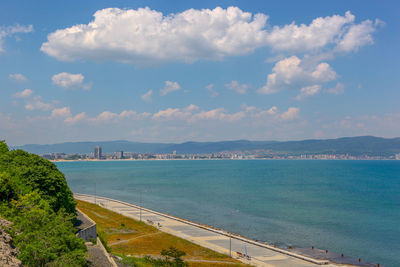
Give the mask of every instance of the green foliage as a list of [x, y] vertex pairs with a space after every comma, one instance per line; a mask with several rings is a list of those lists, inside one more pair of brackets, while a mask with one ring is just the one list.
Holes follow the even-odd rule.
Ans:
[[[172, 264], [168, 266], [180, 267], [187, 266], [189, 265], [180, 258], [185, 255], [186, 255], [186, 253], [177, 249], [173, 247], [170, 247], [168, 250], [164, 249], [162, 250], [161, 255], [165, 257], [165, 262], [168, 262]], [[170, 258], [174, 259], [173, 260], [171, 263]]]
[[85, 259], [86, 249], [84, 241], [76, 236], [72, 221], [76, 219], [75, 209], [76, 203], [63, 175], [54, 164], [33, 154], [20, 150], [10, 151], [4, 141], [0, 141], [0, 215], [13, 222], [12, 226], [9, 230], [13, 238], [14, 243], [19, 249], [19, 257], [25, 266], [88, 266]]
[[147, 255], [142, 258], [122, 256], [122, 263], [129, 266], [140, 267], [138, 266], [145, 267], [149, 266], [156, 267], [186, 267], [190, 265], [181, 259], [182, 256], [186, 255], [186, 253], [177, 249], [171, 246], [168, 250], [164, 249], [162, 250], [161, 255], [164, 256], [164, 259], [153, 258]]
[[98, 231], [98, 236], [101, 242], [108, 253], [111, 253], [111, 249], [108, 247], [106, 238], [104, 237], [106, 236], [104, 232], [102, 231]]
[[43, 198], [49, 201], [51, 208], [56, 212], [62, 208], [64, 208], [67, 213], [75, 213], [75, 208], [76, 204], [73, 198], [73, 194], [68, 187], [64, 176], [57, 168], [54, 164], [36, 155], [20, 150], [16, 150], [0, 154], [0, 171], [8, 174], [12, 179], [16, 186], [17, 193], [24, 194], [37, 190], [42, 197]]
[[4, 201], [8, 202], [12, 199], [14, 199], [17, 197], [15, 185], [14, 183], [8, 174], [4, 173], [0, 173], [0, 202]]
[[0, 143], [0, 155], [5, 153], [9, 151], [9, 149], [7, 145], [4, 140], [1, 140]]
[[67, 213], [62, 209], [57, 212], [54, 212], [47, 201], [42, 198], [36, 190], [34, 192], [21, 196], [19, 201], [12, 201], [11, 205], [10, 218], [13, 222], [14, 242], [16, 246], [20, 249], [19, 257], [24, 264], [28, 266], [87, 266], [85, 258], [86, 248], [83, 240], [76, 237], [74, 228], [72, 222], [73, 216]]

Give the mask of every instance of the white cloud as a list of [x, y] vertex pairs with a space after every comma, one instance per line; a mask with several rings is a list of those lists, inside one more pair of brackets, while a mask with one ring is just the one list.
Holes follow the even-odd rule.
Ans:
[[67, 118], [65, 118], [64, 122], [72, 124], [82, 122], [94, 124], [110, 123], [114, 122], [118, 122], [122, 120], [127, 119], [140, 120], [148, 117], [152, 115], [151, 114], [146, 112], [140, 113], [137, 112], [133, 110], [125, 110], [120, 113], [116, 113], [109, 111], [104, 111], [99, 114], [95, 117], [90, 117], [84, 112], [78, 114], [74, 116], [69, 115]]
[[71, 117], [71, 112], [69, 107], [64, 107], [60, 108], [56, 108], [52, 110], [50, 118], [56, 118], [60, 117], [63, 118], [67, 118]]
[[300, 93], [296, 98], [298, 100], [303, 100], [303, 99], [316, 94], [320, 91], [322, 87], [319, 85], [311, 85], [313, 86], [309, 86], [301, 88], [301, 92]]
[[141, 65], [151, 65], [168, 62], [193, 62], [199, 60], [220, 60], [227, 56], [242, 55], [251, 53], [259, 47], [271, 47], [274, 51], [305, 52], [334, 49], [349, 52], [372, 42], [372, 34], [382, 22], [378, 20], [374, 23], [368, 19], [356, 25], [354, 15], [348, 11], [343, 15], [335, 15], [315, 18], [309, 25], [292, 23], [287, 25], [266, 27], [268, 15], [259, 13], [254, 15], [235, 7], [196, 10], [192, 9], [173, 14], [164, 14], [146, 7], [137, 9], [106, 8], [95, 12], [93, 20], [87, 24], [78, 24], [68, 28], [60, 29], [48, 35], [47, 42], [42, 44], [41, 51], [62, 61], [88, 60], [100, 61], [105, 60], [112, 60], [125, 63]]
[[338, 82], [334, 88], [331, 88], [327, 90], [328, 93], [335, 94], [342, 94], [344, 91], [344, 85], [342, 83]]
[[176, 120], [176, 119], [183, 120], [188, 119], [192, 115], [191, 111], [183, 110], [182, 110], [178, 108], [167, 108], [169, 109], [159, 111], [153, 115], [153, 119], [157, 119]]
[[268, 43], [273, 49], [278, 50], [305, 51], [321, 48], [336, 41], [345, 30], [345, 26], [354, 21], [355, 17], [349, 11], [343, 16], [338, 15], [328, 16], [323, 18], [321, 17], [314, 19], [310, 25], [301, 24], [299, 26], [294, 23], [280, 27], [275, 25], [267, 37]]
[[17, 82], [23, 82], [27, 81], [27, 79], [24, 75], [17, 73], [15, 74], [9, 74], [9, 79]]
[[97, 11], [94, 15], [94, 20], [87, 24], [81, 24], [58, 30], [48, 35], [48, 40], [42, 46], [40, 50], [51, 56], [63, 61], [71, 61], [80, 59], [99, 60], [115, 60], [120, 62], [138, 64], [152, 64], [159, 62], [179, 61], [192, 62], [201, 59], [212, 60], [221, 59], [226, 56], [247, 54], [264, 45], [267, 33], [264, 29], [268, 16], [261, 14], [253, 15], [236, 7], [208, 9], [190, 9], [180, 13], [165, 15], [147, 7], [135, 10], [131, 9], [108, 8]]
[[42, 110], [46, 111], [52, 109], [53, 105], [52, 104], [43, 102], [41, 96], [35, 96], [31, 99], [27, 100], [27, 104], [25, 105], [25, 109], [30, 111], [37, 110]]
[[65, 72], [61, 72], [63, 73], [59, 73], [52, 76], [52, 80], [53, 84], [66, 88], [74, 89], [79, 88], [81, 88], [85, 90], [89, 90], [90, 89], [92, 84], [90, 83], [84, 84], [84, 75], [77, 73], [79, 74], [73, 74]]
[[83, 113], [80, 113], [74, 116], [68, 117], [63, 121], [70, 124], [73, 124], [85, 121], [87, 118], [87, 116], [85, 112], [81, 112]]
[[142, 95], [141, 94], [141, 99], [146, 102], [151, 102], [152, 100], [152, 96], [153, 92], [154, 91], [150, 90], [149, 91]]
[[235, 80], [234, 79], [231, 83], [225, 84], [225, 87], [236, 92], [240, 94], [246, 94], [249, 86], [246, 84], [239, 84], [239, 82]]
[[218, 96], [219, 94], [218, 92], [214, 90], [215, 85], [211, 83], [212, 84], [207, 85], [205, 88], [209, 91], [211, 99], [212, 98], [214, 98]]
[[33, 93], [34, 92], [30, 89], [26, 89], [20, 92], [17, 92], [14, 96], [14, 97], [19, 98], [29, 98]]
[[310, 64], [303, 64], [302, 60], [295, 56], [286, 58], [277, 62], [273, 68], [273, 72], [267, 76], [267, 81], [266, 85], [258, 90], [259, 93], [266, 94], [271, 94], [286, 89], [294, 89], [328, 82], [336, 79], [337, 75], [335, 71], [330, 66], [330, 65], [324, 62], [317, 65], [313, 64], [306, 66]]
[[169, 81], [165, 81], [165, 85], [163, 89], [161, 90], [160, 91], [160, 95], [163, 96], [164, 96], [172, 92], [177, 91], [181, 89], [181, 87], [177, 82]]
[[354, 23], [355, 19], [354, 15], [347, 11], [344, 16], [338, 15], [317, 18], [313, 20], [311, 24], [307, 25], [303, 24], [297, 26], [293, 21], [291, 24], [280, 27], [275, 25], [267, 37], [267, 42], [274, 50], [281, 51], [295, 51], [299, 52], [309, 51], [326, 48], [333, 48], [336, 46], [338, 50], [348, 52], [353, 51], [364, 45], [373, 43], [372, 33], [376, 30], [377, 26], [384, 24], [383, 22], [377, 19], [375, 23], [370, 20], [366, 20], [358, 24]]
[[193, 122], [197, 120], [218, 120], [227, 122], [231, 122], [239, 120], [245, 117], [246, 113], [244, 111], [240, 111], [232, 114], [227, 113], [225, 109], [223, 108], [218, 108], [212, 110], [206, 111], [202, 111], [198, 113], [193, 115], [190, 120], [190, 122]]
[[53, 104], [55, 103], [49, 103], [43, 102], [42, 97], [39, 95], [34, 96], [33, 94], [33, 90], [29, 89], [24, 90], [13, 95], [15, 96], [13, 97], [19, 98], [24, 100], [25, 104], [25, 109], [31, 111], [37, 110], [41, 110], [46, 111], [52, 109], [54, 105]]
[[26, 26], [16, 24], [18, 25], [13, 26], [1, 27], [0, 25], [0, 52], [4, 52], [3, 43], [4, 38], [8, 36], [11, 36], [18, 33], [28, 33], [33, 31], [33, 26], [31, 25]]
[[295, 119], [299, 116], [300, 110], [299, 108], [294, 107], [290, 107], [286, 112], [282, 113], [280, 117], [282, 118], [280, 119], [287, 120], [291, 120]]
[[376, 25], [370, 20], [366, 20], [361, 23], [356, 25], [352, 25], [344, 36], [337, 45], [337, 49], [340, 51], [348, 52], [357, 50], [362, 46], [373, 43], [373, 39], [371, 34], [376, 30]]

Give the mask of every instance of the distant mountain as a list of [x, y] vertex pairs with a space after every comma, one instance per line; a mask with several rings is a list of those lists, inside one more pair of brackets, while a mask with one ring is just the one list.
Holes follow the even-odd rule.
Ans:
[[175, 149], [178, 153], [185, 154], [208, 153], [213, 153], [225, 151], [238, 151], [262, 149], [276, 152], [291, 153], [295, 154], [304, 153], [329, 153], [359, 155], [363, 154], [370, 155], [380, 155], [385, 156], [400, 153], [400, 138], [383, 138], [371, 136], [362, 136], [358, 137], [347, 137], [335, 139], [315, 140], [289, 141], [251, 141], [245, 140], [210, 142], [187, 142], [179, 144], [171, 143], [145, 143], [125, 141], [89, 142], [73, 142], [45, 145], [37, 145], [31, 144], [12, 148], [17, 149], [22, 149], [32, 153], [43, 154], [57, 152], [63, 152], [68, 154], [77, 153], [83, 154], [93, 152], [95, 146], [100, 145], [105, 153], [109, 153], [122, 150], [126, 152], [149, 153], [172, 153]]

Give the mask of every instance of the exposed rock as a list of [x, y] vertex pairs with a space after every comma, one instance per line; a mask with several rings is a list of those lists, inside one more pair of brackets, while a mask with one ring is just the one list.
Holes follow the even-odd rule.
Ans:
[[18, 249], [13, 246], [12, 239], [10, 235], [4, 231], [4, 227], [8, 227], [12, 224], [11, 223], [1, 218], [0, 219], [0, 266], [14, 267], [18, 267], [23, 266], [21, 262], [17, 257], [18, 253]]

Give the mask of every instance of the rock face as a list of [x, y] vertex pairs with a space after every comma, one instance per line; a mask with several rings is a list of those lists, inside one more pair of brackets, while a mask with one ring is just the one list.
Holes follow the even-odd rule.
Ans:
[[17, 259], [18, 251], [13, 245], [11, 236], [4, 231], [4, 227], [8, 227], [11, 223], [1, 218], [0, 219], [0, 266], [15, 267], [19, 267], [23, 266], [20, 261], [21, 260]]

